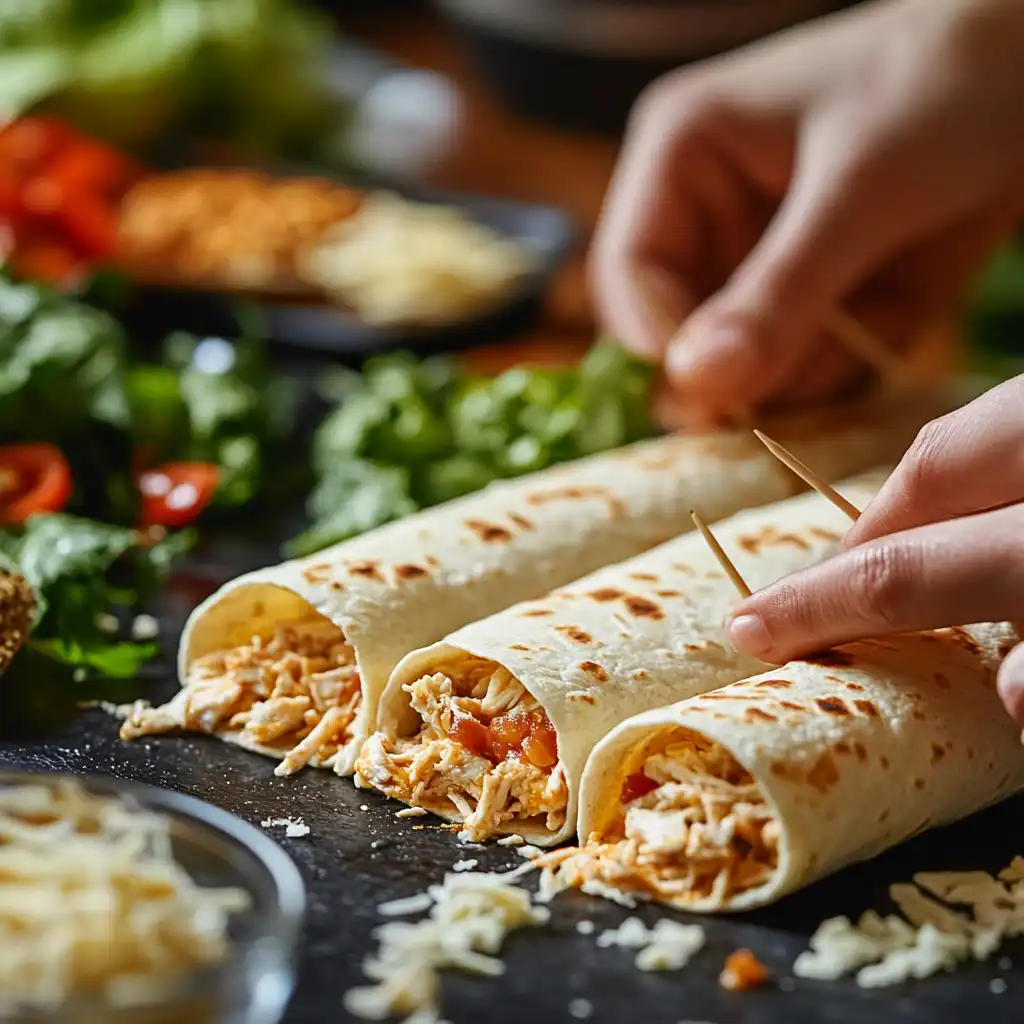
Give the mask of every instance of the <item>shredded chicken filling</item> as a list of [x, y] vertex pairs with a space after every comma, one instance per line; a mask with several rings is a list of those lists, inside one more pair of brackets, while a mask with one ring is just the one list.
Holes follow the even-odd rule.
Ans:
[[478, 841], [511, 829], [507, 826], [543, 821], [545, 829], [556, 831], [564, 825], [568, 795], [564, 773], [559, 762], [555, 732], [542, 707], [507, 670], [484, 659], [466, 659], [453, 664], [447, 671], [426, 675], [403, 687], [424, 724], [415, 735], [391, 740], [380, 732], [370, 738], [356, 762], [357, 776], [388, 795], [438, 813], [459, 815], [469, 838]]
[[122, 725], [120, 735], [126, 740], [180, 729], [208, 733], [235, 733], [255, 745], [282, 755], [275, 774], [289, 775], [307, 764], [324, 767], [352, 738], [352, 726], [360, 707], [361, 687], [354, 650], [338, 629], [323, 619], [280, 628], [267, 640], [255, 636], [248, 644], [207, 655], [193, 662], [186, 685], [168, 704], [155, 708], [141, 701], [132, 707]]
[[712, 901], [717, 904], [767, 883], [777, 866], [780, 826], [754, 779], [724, 748], [700, 737], [676, 732], [658, 752], [648, 754], [638, 771], [624, 778], [619, 812], [606, 832], [591, 835], [584, 847], [548, 853], [541, 866], [554, 874], [558, 888], [600, 883], [675, 903]]

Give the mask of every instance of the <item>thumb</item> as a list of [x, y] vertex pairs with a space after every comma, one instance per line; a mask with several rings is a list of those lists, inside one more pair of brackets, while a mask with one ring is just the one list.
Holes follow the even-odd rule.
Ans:
[[886, 160], [837, 138], [832, 125], [811, 135], [799, 152], [791, 187], [764, 234], [724, 287], [696, 310], [670, 342], [665, 367], [670, 381], [676, 387], [705, 401], [755, 406], [777, 392], [809, 355], [831, 313], [911, 235], [911, 226], [895, 199]]

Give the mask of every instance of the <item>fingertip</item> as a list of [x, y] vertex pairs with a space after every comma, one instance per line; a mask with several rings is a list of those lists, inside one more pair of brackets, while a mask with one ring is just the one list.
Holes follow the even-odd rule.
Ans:
[[730, 642], [738, 652], [768, 662], [777, 662], [781, 660], [775, 654], [771, 636], [764, 619], [759, 612], [742, 607], [729, 617], [726, 623], [726, 631]]
[[997, 691], [1008, 713], [1019, 725], [1024, 725], [1024, 644], [1018, 644], [1004, 660], [999, 670], [997, 678]]

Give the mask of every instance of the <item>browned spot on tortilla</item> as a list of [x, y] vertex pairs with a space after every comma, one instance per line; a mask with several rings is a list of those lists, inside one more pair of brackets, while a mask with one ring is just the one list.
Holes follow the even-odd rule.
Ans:
[[571, 692], [567, 695], [569, 700], [576, 701], [581, 701], [592, 705], [596, 703], [596, 698], [591, 694], [577, 691], [579, 692]]
[[523, 530], [534, 530], [534, 524], [527, 518], [515, 512], [508, 512], [508, 519]]
[[635, 680], [642, 681], [649, 678], [649, 673], [643, 669], [638, 669], [630, 672], [630, 678]]
[[879, 717], [879, 711], [877, 707], [872, 701], [864, 699], [858, 699], [853, 702], [855, 708], [863, 714], [869, 717]]
[[757, 533], [740, 537], [737, 542], [743, 549], [751, 553], [757, 553], [762, 547], [788, 544], [807, 551], [810, 546], [804, 538], [796, 534], [784, 532], [773, 526], [766, 526]]
[[916, 720], [920, 721], [924, 721], [926, 717], [923, 712], [918, 709], [914, 709], [912, 712], [912, 717]]
[[844, 685], [846, 689], [852, 692], [863, 692], [865, 688], [861, 685], [856, 683], [845, 683]]
[[943, 746], [937, 743], [931, 743], [931, 749], [932, 753], [931, 762], [933, 765], [939, 762], [944, 757], [946, 752]]
[[856, 662], [854, 656], [848, 652], [832, 649], [800, 659], [809, 664], [819, 665], [823, 667], [843, 667], [852, 665]]
[[1000, 656], [1005, 657], [1017, 646], [1018, 640], [1014, 638], [1004, 638], [999, 644], [997, 649]]
[[936, 672], [933, 676], [934, 681], [938, 687], [945, 690], [949, 688], [951, 684], [949, 678], [940, 672]]
[[439, 565], [439, 561], [435, 556], [431, 555], [426, 555], [424, 559], [428, 566], [435, 568]]
[[808, 772], [806, 781], [819, 792], [824, 793], [839, 780], [840, 775], [834, 759], [829, 752], [825, 752], [818, 759]]
[[746, 694], [740, 692], [726, 693], [719, 691], [704, 694], [695, 699], [699, 701], [714, 700], [749, 700], [754, 699], [754, 695]]
[[841, 535], [823, 527], [812, 525], [807, 528], [809, 533], [813, 536], [826, 541], [840, 541]]
[[969, 747], [965, 749], [968, 760], [973, 760], [975, 754], [973, 748]]
[[722, 645], [712, 640], [708, 640], [705, 645], [707, 649], [717, 650], [720, 651], [724, 651], [725, 649]]
[[858, 760], [864, 761], [867, 757], [867, 752], [865, 746], [860, 742], [855, 742], [853, 746], [854, 752]]
[[472, 530], [486, 543], [503, 543], [511, 540], [514, 536], [506, 527], [476, 519], [467, 519], [464, 524]]
[[815, 703], [824, 713], [840, 716], [850, 715], [850, 711], [846, 704], [838, 697], [816, 698]]
[[601, 602], [608, 602], [617, 600], [625, 595], [622, 591], [614, 588], [600, 588], [591, 592], [587, 596], [596, 601]]
[[521, 613], [521, 617], [526, 617], [530, 618], [547, 616], [553, 614], [553, 611], [546, 609], [531, 609]]
[[630, 595], [625, 598], [624, 603], [628, 611], [633, 615], [637, 617], [659, 620], [664, 619], [664, 614], [660, 607], [654, 602], [642, 597], [634, 595]]
[[600, 665], [592, 661], [585, 661], [580, 663], [579, 668], [596, 679], [601, 682], [606, 682], [609, 678], [608, 672]]
[[756, 707], [745, 709], [744, 717], [747, 721], [752, 722], [758, 721], [763, 722], [777, 722], [776, 717]]
[[703, 650], [703, 646], [695, 644], [688, 643], [684, 645], [686, 650], [693, 652], [697, 652]]
[[537, 491], [527, 496], [526, 502], [531, 505], [539, 506], [554, 501], [566, 500], [573, 501], [589, 498], [598, 498], [605, 501], [613, 518], [620, 518], [626, 514], [626, 508], [624, 503], [604, 487], [592, 485], [550, 489], [545, 491]]
[[973, 654], [980, 653], [981, 649], [980, 646], [970, 633], [961, 627], [951, 627], [946, 631], [950, 638], [959, 646]]
[[528, 646], [519, 644], [509, 645], [509, 650], [524, 651], [529, 651], [530, 649]]
[[884, 823], [889, 817], [891, 812], [889, 808], [885, 808], [882, 812], [878, 818], [878, 823]]
[[914, 787], [919, 790], [923, 789], [925, 785], [925, 780], [920, 778], [914, 778]]
[[659, 578], [657, 575], [649, 573], [629, 573], [629, 578], [639, 581], [648, 582], [658, 582]]
[[583, 645], [591, 643], [593, 639], [590, 634], [577, 625], [560, 625], [554, 627], [556, 631], [560, 632], [574, 642]]
[[697, 574], [691, 566], [679, 563], [671, 563], [670, 568], [685, 575], [693, 576]]
[[802, 773], [799, 767], [793, 764], [789, 764], [784, 762], [773, 762], [770, 767], [771, 773], [775, 776], [789, 781], [798, 782], [802, 780]]
[[673, 598], [682, 596], [680, 591], [669, 589], [664, 590], [659, 590], [655, 591], [656, 595], [663, 598]]
[[316, 584], [325, 582], [331, 573], [331, 567], [325, 563], [319, 563], [302, 570], [301, 574], [306, 581], [311, 584]]
[[370, 560], [354, 563], [347, 568], [350, 575], [368, 579], [372, 579], [380, 582], [384, 582], [384, 578], [380, 570], [376, 561]]
[[710, 570], [712, 571], [705, 572], [702, 576], [706, 579], [723, 579], [725, 578], [723, 573], [716, 570]]
[[760, 681], [756, 684], [756, 688], [777, 689], [786, 689], [792, 686], [792, 682], [782, 679], [777, 679], [773, 678]]
[[889, 769], [890, 763], [888, 759], [885, 755], [882, 755], [879, 762], [884, 771]]
[[394, 571], [396, 576], [400, 579], [410, 580], [422, 578], [429, 575], [428, 570], [418, 565], [409, 563], [396, 566]]
[[844, 754], [851, 754], [851, 748], [849, 744], [843, 740], [834, 745], [834, 749], [837, 753]]
[[806, 710], [805, 706], [794, 702], [786, 701], [779, 701], [779, 706], [791, 710], [799, 712], [805, 712]]
[[346, 589], [343, 583], [339, 581], [335, 580], [329, 584], [330, 589], [338, 593], [343, 593]]

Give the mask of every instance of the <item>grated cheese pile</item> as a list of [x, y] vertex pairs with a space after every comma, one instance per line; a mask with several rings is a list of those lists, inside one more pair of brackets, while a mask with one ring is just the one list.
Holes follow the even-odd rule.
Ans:
[[171, 981], [190, 969], [221, 962], [228, 954], [227, 917], [248, 907], [248, 894], [236, 889], [200, 889], [173, 859], [168, 820], [118, 799], [90, 794], [78, 783], [63, 782], [59, 786], [21, 785], [0, 790], [0, 1004], [16, 1006], [56, 1006], [74, 995], [90, 994], [122, 1005], [155, 1000]]
[[648, 972], [680, 970], [688, 964], [695, 954], [703, 948], [705, 941], [705, 931], [701, 925], [688, 925], [666, 918], [659, 919], [650, 930], [640, 918], [632, 917], [625, 920], [618, 928], [604, 931], [597, 937], [597, 945], [602, 948], [617, 947], [638, 950], [635, 962], [637, 969]]
[[883, 987], [947, 971], [968, 960], [987, 960], [999, 947], [1004, 938], [1024, 934], [1024, 858], [1018, 857], [996, 877], [982, 871], [944, 872], [922, 872], [913, 876], [913, 882], [891, 885], [890, 896], [905, 917], [866, 912], [855, 925], [845, 916], [824, 920], [810, 940], [810, 949], [799, 956], [794, 965], [795, 976], [829, 981], [854, 972], [861, 987]]
[[299, 259], [302, 278], [331, 294], [369, 324], [378, 326], [450, 324], [483, 311], [502, 301], [537, 264], [534, 255], [525, 245], [502, 237], [453, 208], [413, 202], [381, 192], [368, 198], [354, 215], [338, 223]]
[[363, 1019], [378, 1020], [397, 1014], [406, 1015], [407, 1024], [438, 1024], [440, 1018], [439, 969], [454, 968], [493, 977], [504, 973], [504, 965], [496, 956], [509, 932], [519, 927], [546, 924], [551, 913], [546, 908], [534, 905], [529, 892], [515, 885], [521, 870], [505, 874], [467, 873], [446, 875], [443, 884], [431, 886], [426, 893], [380, 905], [379, 913], [391, 917], [430, 910], [427, 917], [417, 922], [389, 921], [374, 930], [380, 948], [363, 962], [364, 973], [375, 984], [350, 990], [343, 998], [346, 1011]]

